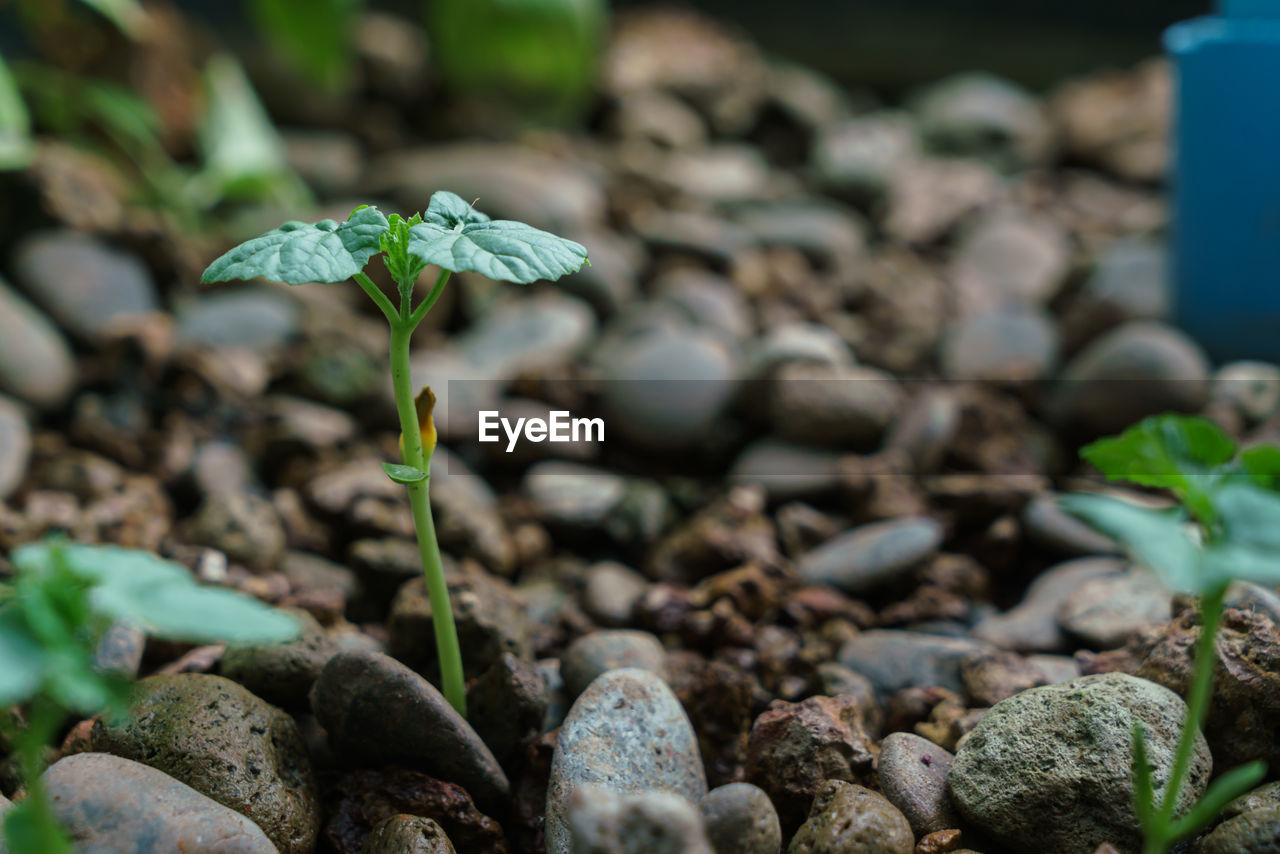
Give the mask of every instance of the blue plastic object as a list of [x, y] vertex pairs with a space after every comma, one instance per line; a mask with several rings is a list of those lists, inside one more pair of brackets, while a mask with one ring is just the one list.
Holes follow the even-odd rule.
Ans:
[[1217, 360], [1253, 358], [1280, 362], [1280, 0], [1220, 0], [1217, 14], [1176, 24], [1165, 32], [1165, 47], [1174, 59], [1176, 78], [1174, 297], [1176, 321]]

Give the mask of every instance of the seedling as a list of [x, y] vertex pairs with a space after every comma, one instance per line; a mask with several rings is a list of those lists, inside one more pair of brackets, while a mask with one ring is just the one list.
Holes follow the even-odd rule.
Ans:
[[[588, 264], [586, 249], [578, 244], [519, 222], [492, 220], [451, 192], [435, 192], [425, 213], [406, 220], [393, 213], [389, 218], [370, 205], [358, 207], [343, 224], [329, 219], [313, 224], [294, 221], [235, 247], [212, 263], [202, 277], [203, 283], [260, 277], [290, 284], [355, 280], [383, 313], [391, 328], [390, 363], [394, 395], [401, 429], [399, 464], [382, 464], [390, 479], [407, 487], [432, 614], [444, 696], [465, 717], [465, 692], [460, 650], [429, 504], [429, 462], [437, 440], [432, 415], [434, 395], [426, 388], [415, 399], [411, 386], [409, 359], [411, 334], [439, 299], [452, 273], [470, 271], [494, 279], [524, 284], [543, 279], [555, 280]], [[363, 271], [371, 259], [380, 254], [400, 294], [398, 309]], [[441, 268], [433, 286], [415, 307], [412, 300], [416, 280], [429, 264]]]
[[1228, 586], [1233, 580], [1248, 580], [1271, 586], [1280, 584], [1280, 468], [1280, 448], [1257, 446], [1242, 450], [1211, 422], [1197, 417], [1163, 415], [1147, 419], [1118, 436], [1100, 440], [1082, 449], [1081, 455], [1109, 478], [1170, 490], [1181, 506], [1168, 510], [1150, 509], [1101, 495], [1075, 494], [1061, 499], [1064, 508], [1116, 540], [1134, 560], [1148, 566], [1169, 588], [1201, 597], [1201, 630], [1195, 649], [1187, 713], [1177, 746], [1171, 775], [1160, 798], [1155, 794], [1142, 726], [1134, 726], [1132, 763], [1135, 809], [1145, 837], [1143, 854], [1165, 854], [1172, 844], [1207, 826], [1231, 800], [1254, 787], [1265, 776], [1266, 764], [1254, 761], [1221, 775], [1183, 816], [1175, 816], [1178, 795], [1189, 769], [1196, 735], [1207, 713], [1216, 658], [1214, 645]]
[[154, 636], [190, 642], [272, 643], [293, 640], [301, 630], [297, 620], [248, 596], [223, 588], [199, 586], [186, 568], [146, 552], [110, 546], [74, 545], [51, 541], [20, 547], [10, 556], [17, 576], [0, 587], [0, 710], [26, 703], [24, 726], [11, 713], [0, 720], [26, 782], [27, 797], [4, 816], [3, 834], [12, 854], [68, 854], [72, 846], [59, 825], [41, 781], [45, 750], [70, 710], [85, 715], [118, 712], [129, 681], [122, 676], [94, 669], [94, 654], [107, 629], [114, 623], [131, 624]]

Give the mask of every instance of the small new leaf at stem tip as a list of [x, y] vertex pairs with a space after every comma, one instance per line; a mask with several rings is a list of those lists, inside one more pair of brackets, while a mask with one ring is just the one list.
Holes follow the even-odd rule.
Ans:
[[408, 465], [383, 462], [382, 466], [384, 471], [392, 481], [403, 485], [407, 485], [420, 482], [427, 478], [427, 473], [421, 469]]

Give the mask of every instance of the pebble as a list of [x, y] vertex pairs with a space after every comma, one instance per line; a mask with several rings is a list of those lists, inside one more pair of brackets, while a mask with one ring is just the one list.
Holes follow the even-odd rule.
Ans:
[[649, 581], [637, 571], [617, 562], [603, 561], [588, 567], [582, 594], [582, 605], [587, 614], [602, 625], [614, 627], [623, 626], [630, 622], [636, 606], [648, 587]]
[[784, 366], [795, 363], [841, 366], [851, 365], [854, 361], [852, 352], [845, 341], [828, 327], [812, 323], [794, 321], [777, 325], [764, 332], [755, 343], [746, 363], [745, 376], [749, 380], [768, 379]]
[[465, 360], [483, 369], [490, 379], [508, 379], [521, 372], [558, 366], [584, 348], [596, 334], [595, 315], [589, 306], [579, 299], [554, 291], [546, 291], [527, 299], [504, 299], [455, 340], [455, 344]]
[[103, 753], [81, 753], [56, 761], [44, 774], [43, 781], [58, 818], [73, 839], [80, 854], [110, 854], [126, 851], [136, 854], [169, 854], [178, 850], [187, 854], [277, 854], [277, 848], [251, 819], [154, 768], [123, 758]]
[[732, 783], [712, 789], [699, 803], [708, 839], [715, 854], [779, 854], [782, 838], [777, 812], [767, 794], [760, 788], [748, 783]]
[[735, 342], [748, 338], [755, 330], [750, 306], [738, 288], [729, 280], [709, 272], [685, 269], [672, 272], [660, 277], [652, 283], [651, 289], [661, 300], [676, 307], [699, 327], [722, 333], [726, 341]]
[[838, 451], [801, 445], [770, 438], [756, 440], [744, 448], [732, 465], [726, 479], [729, 484], [757, 484], [764, 488], [770, 502], [827, 497], [838, 489], [840, 483], [839, 462], [842, 456]]
[[919, 142], [913, 120], [905, 113], [883, 112], [850, 119], [824, 128], [815, 140], [811, 156], [811, 166], [824, 188], [857, 202], [867, 202], [882, 196], [888, 189], [894, 175], [912, 163], [920, 154]]
[[1058, 500], [1061, 493], [1045, 492], [1034, 496], [1025, 506], [1021, 514], [1021, 522], [1028, 536], [1040, 545], [1058, 552], [1075, 555], [1100, 555], [1119, 554], [1121, 550], [1114, 540], [1096, 530], [1078, 518], [1062, 510]]
[[1069, 640], [1058, 621], [1058, 612], [1064, 600], [1084, 584], [1094, 579], [1119, 575], [1127, 565], [1123, 559], [1112, 557], [1085, 557], [1058, 564], [1043, 572], [1030, 584], [1018, 605], [1007, 611], [981, 620], [973, 629], [973, 636], [1002, 648], [1022, 652], [1033, 651], [1056, 652], [1068, 649]]
[[932, 150], [954, 154], [994, 158], [1003, 166], [1014, 167], [1036, 162], [1048, 154], [1052, 143], [1053, 131], [1037, 99], [1011, 82], [987, 73], [971, 72], [952, 76], [929, 86], [913, 103], [925, 144]]
[[1142, 630], [1167, 622], [1172, 616], [1172, 594], [1152, 573], [1134, 565], [1120, 575], [1106, 576], [1087, 581], [1075, 590], [1062, 602], [1058, 615], [1059, 623], [1065, 631], [1091, 649], [1105, 650], [1121, 647]]
[[930, 741], [907, 731], [888, 734], [881, 742], [877, 773], [881, 792], [907, 819], [917, 838], [941, 830], [958, 827], [959, 821], [946, 790], [946, 777], [954, 758], [951, 753]]
[[874, 629], [857, 634], [843, 645], [838, 656], [839, 662], [869, 679], [882, 700], [903, 689], [919, 686], [934, 686], [957, 692], [963, 690], [962, 671], [963, 663], [991, 649], [988, 645], [971, 639], [948, 637], [907, 631]]
[[1254, 361], [1238, 361], [1221, 366], [1212, 379], [1211, 397], [1214, 401], [1230, 403], [1251, 425], [1261, 422], [1280, 409], [1280, 366], [1269, 363]]
[[243, 288], [199, 297], [180, 305], [176, 312], [176, 341], [179, 346], [221, 348], [240, 348], [269, 351], [283, 347], [300, 333], [301, 307], [291, 295], [274, 288]]
[[916, 395], [902, 407], [885, 440], [885, 451], [905, 453], [916, 471], [925, 472], [936, 469], [943, 460], [959, 430], [961, 417], [961, 405], [957, 395], [945, 389], [928, 389]]
[[712, 204], [728, 204], [746, 202], [765, 194], [769, 188], [771, 176], [768, 163], [760, 150], [753, 146], [731, 143], [718, 143], [691, 150], [668, 152], [661, 166], [649, 177], [672, 191], [680, 192]]
[[945, 335], [940, 348], [939, 361], [945, 376], [955, 380], [1014, 381], [1038, 380], [1046, 376], [1055, 368], [1058, 355], [1058, 337], [1055, 323], [1041, 309], [1025, 306], [1009, 306], [963, 318], [954, 323]]
[[679, 333], [641, 334], [612, 351], [602, 369], [602, 401], [606, 422], [613, 432], [647, 449], [665, 451], [686, 449], [708, 439], [733, 398], [740, 369], [736, 354], [713, 331], [690, 329]]
[[1277, 850], [1277, 842], [1280, 838], [1280, 806], [1273, 805], [1250, 810], [1221, 823], [1199, 842], [1196, 854], [1268, 854]]
[[113, 673], [131, 679], [136, 679], [141, 667], [146, 641], [146, 634], [135, 626], [121, 622], [112, 624], [101, 637], [93, 657], [93, 667], [100, 672]]
[[398, 814], [387, 817], [379, 822], [365, 840], [361, 854], [456, 854], [456, 850], [439, 824], [429, 818], [414, 815]]
[[787, 854], [913, 854], [914, 839], [907, 819], [884, 797], [865, 787], [835, 780], [824, 783], [815, 796], [807, 819], [793, 838]]
[[320, 822], [320, 802], [311, 763], [295, 720], [224, 677], [200, 673], [152, 676], [135, 683], [124, 715], [117, 720], [95, 719], [84, 747], [93, 752], [106, 752], [147, 764], [256, 822], [283, 854], [310, 854], [316, 844]]
[[225, 554], [230, 561], [244, 565], [258, 572], [274, 571], [283, 556], [286, 545], [285, 532], [278, 513], [270, 501], [249, 492], [231, 492], [217, 491], [207, 495], [189, 523], [188, 533], [191, 542], [217, 549]]
[[343, 652], [330, 659], [311, 690], [311, 708], [327, 732], [335, 752], [367, 762], [419, 762], [431, 774], [464, 787], [477, 802], [483, 805], [503, 802], [510, 790], [509, 781], [488, 747], [431, 683], [389, 656], [373, 652]]
[[354, 136], [345, 133], [309, 129], [305, 130], [292, 130], [282, 133], [286, 162], [310, 187], [329, 197], [348, 195], [358, 190], [359, 181], [365, 165], [365, 155], [359, 142]]
[[952, 262], [951, 272], [964, 315], [994, 309], [1007, 302], [1038, 305], [1045, 305], [1058, 293], [1070, 269], [1071, 247], [1066, 232], [1056, 222], [1041, 215], [1022, 210], [1002, 209], [983, 216], [963, 235]]
[[607, 471], [569, 462], [545, 461], [530, 468], [523, 481], [523, 489], [527, 497], [536, 507], [540, 518], [549, 523], [574, 527], [592, 527], [600, 525], [622, 501], [627, 492], [627, 481], [621, 476]]
[[310, 613], [297, 609], [289, 610], [301, 622], [302, 632], [298, 639], [290, 643], [259, 645], [229, 645], [220, 661], [220, 673], [237, 682], [269, 702], [291, 709], [306, 708], [308, 693], [328, 660], [338, 651], [338, 647]]
[[[793, 201], [766, 202], [757, 201], [734, 211], [735, 220], [749, 231], [761, 245], [789, 247], [803, 252], [820, 271], [841, 271], [853, 269], [865, 256], [867, 227], [861, 216], [854, 210], [834, 202]], [[827, 330], [815, 324], [813, 328]]]
[[969, 159], [924, 157], [893, 174], [889, 190], [888, 211], [883, 220], [883, 231], [892, 238], [910, 244], [927, 244], [944, 238], [975, 211], [994, 202], [1001, 192], [1001, 179], [990, 166]]
[[607, 671], [625, 668], [640, 668], [651, 672], [663, 679], [667, 679], [664, 648], [657, 637], [647, 632], [632, 630], [598, 630], [579, 637], [568, 646], [561, 658], [561, 672], [569, 698], [576, 698], [599, 676]]
[[701, 818], [687, 799], [667, 791], [647, 791], [621, 795], [603, 787], [584, 785], [575, 790], [569, 800], [567, 821], [573, 854], [715, 854], [707, 839]]
[[1112, 242], [1101, 251], [1096, 266], [1084, 284], [1080, 299], [1095, 306], [1095, 311], [1106, 312], [1106, 320], [1112, 323], [1134, 320], [1166, 320], [1171, 312], [1172, 290], [1167, 247], [1163, 242], [1137, 237], [1125, 237]]
[[640, 272], [647, 259], [643, 246], [636, 239], [603, 229], [592, 229], [567, 235], [571, 239], [589, 248], [591, 263], [572, 275], [560, 279], [555, 285], [562, 290], [588, 303], [600, 317], [611, 317], [636, 300]]
[[705, 142], [707, 135], [707, 125], [695, 109], [676, 96], [659, 91], [638, 91], [619, 98], [615, 112], [611, 118], [611, 128], [618, 136], [628, 139], [643, 139], [673, 148], [695, 147]]
[[[952, 799], [964, 819], [1014, 850], [1049, 850], [1070, 854], [1091, 854], [1098, 845], [1109, 840], [1123, 851], [1140, 848], [1141, 834], [1133, 808], [1133, 794], [1130, 774], [1132, 729], [1139, 721], [1144, 727], [1154, 780], [1167, 780], [1186, 707], [1177, 695], [1158, 684], [1124, 674], [1108, 673], [1024, 691], [992, 707], [960, 746], [947, 779]], [[1203, 738], [1198, 736], [1186, 785], [1177, 802], [1181, 813], [1205, 791], [1213, 762]]]
[[875, 368], [852, 365], [792, 364], [780, 367], [770, 385], [769, 418], [775, 433], [783, 439], [808, 444], [869, 448], [877, 444], [899, 409], [903, 396], [901, 387], [893, 375]]
[[147, 267], [136, 257], [120, 252], [92, 236], [72, 231], [59, 230], [42, 232], [25, 237], [14, 250], [14, 268], [19, 282], [27, 293], [73, 334], [92, 340], [102, 337], [114, 322], [126, 317], [155, 311], [160, 308], [153, 279]]
[[609, 671], [594, 681], [572, 706], [559, 734], [552, 762], [546, 809], [546, 837], [548, 854], [570, 854], [570, 838], [567, 819], [569, 797], [582, 785], [597, 785], [622, 795], [665, 790], [697, 804], [706, 793], [706, 779], [696, 737], [688, 718], [678, 700], [660, 677], [646, 670], [626, 669]]
[[62, 405], [72, 393], [76, 379], [76, 367], [70, 346], [61, 333], [43, 314], [14, 291], [0, 277], [0, 390], [41, 409], [53, 409]]
[[829, 584], [853, 595], [859, 595], [892, 583], [908, 571], [936, 553], [943, 540], [943, 531], [939, 522], [927, 517], [908, 517], [864, 524], [838, 536], [804, 555], [799, 562], [799, 571], [807, 582], [815, 584]]
[[1114, 434], [1150, 415], [1168, 412], [1196, 412], [1206, 403], [1209, 389], [1209, 362], [1202, 350], [1180, 331], [1155, 322], [1136, 321], [1124, 325], [1094, 340], [1068, 363], [1051, 389], [1046, 405], [1049, 416], [1059, 427], [1080, 429], [1091, 434]]
[[482, 739], [500, 763], [507, 763], [542, 732], [550, 701], [548, 681], [536, 664], [508, 652], [502, 654], [492, 666], [467, 687], [468, 722]]
[[752, 723], [747, 746], [747, 779], [767, 793], [775, 806], [783, 828], [790, 830], [802, 821], [811, 801], [825, 781], [832, 779], [866, 783], [873, 779], [876, 750], [864, 716], [864, 705], [854, 696], [812, 696], [796, 704], [777, 700]]
[[26, 474], [32, 447], [31, 434], [25, 415], [14, 401], [0, 395], [0, 501], [7, 499], [18, 488]]

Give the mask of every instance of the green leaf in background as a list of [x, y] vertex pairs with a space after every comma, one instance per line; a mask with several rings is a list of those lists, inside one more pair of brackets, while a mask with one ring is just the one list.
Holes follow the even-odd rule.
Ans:
[[71, 843], [57, 821], [49, 821], [49, 813], [29, 798], [16, 804], [0, 818], [3, 825], [4, 838], [11, 852], [39, 852], [43, 854], [73, 854]]
[[406, 485], [423, 481], [427, 478], [427, 472], [412, 466], [383, 462], [382, 466], [384, 471], [391, 480], [397, 483]]
[[1081, 449], [1081, 456], [1110, 479], [1126, 480], [1140, 485], [1173, 490], [1197, 518], [1208, 521], [1214, 517], [1209, 494], [1236, 454], [1237, 445], [1212, 422], [1200, 417], [1165, 414], [1148, 418], [1126, 430], [1118, 436], [1101, 439]]
[[137, 595], [124, 595], [114, 590], [100, 591], [103, 595], [95, 597], [95, 603], [119, 618], [134, 623], [152, 636], [197, 643], [270, 643], [292, 641], [300, 632], [300, 625], [294, 617], [244, 594], [224, 588], [192, 584], [160, 586]]
[[0, 57], [0, 170], [24, 169], [30, 162], [34, 151], [34, 143], [32, 139], [30, 118], [15, 81], [1, 55]]
[[1200, 550], [1188, 532], [1186, 515], [1180, 510], [1155, 510], [1143, 508], [1124, 501], [1106, 496], [1080, 493], [1064, 496], [1058, 500], [1062, 509], [1084, 520], [1093, 527], [1116, 540], [1132, 558], [1151, 569], [1170, 590], [1203, 593], [1209, 580], [1202, 577], [1200, 570]]
[[[492, 279], [525, 284], [543, 279], [554, 280], [579, 270], [588, 262], [588, 251], [580, 244], [516, 221], [480, 219], [469, 214], [464, 218], [458, 215], [461, 198], [449, 192], [437, 203], [437, 192], [432, 198], [425, 221], [410, 228], [409, 251], [425, 262], [453, 272], [475, 272]], [[448, 227], [438, 220], [454, 223]]]
[[110, 20], [124, 33], [132, 39], [139, 40], [145, 36], [151, 23], [148, 13], [137, 0], [81, 0], [84, 4], [92, 8]]
[[354, 211], [346, 222], [340, 224], [330, 219], [313, 224], [291, 222], [239, 245], [215, 260], [200, 278], [205, 283], [260, 277], [291, 284], [344, 281], [363, 269], [369, 258], [380, 251], [380, 236], [388, 228], [387, 219], [374, 207], [363, 207]]
[[26, 624], [16, 606], [9, 604], [0, 609], [0, 709], [29, 699], [42, 681], [44, 670], [44, 651]]
[[364, 0], [251, 0], [248, 7], [257, 27], [269, 43], [287, 62], [327, 89], [339, 89], [349, 78], [352, 66], [353, 35]]
[[283, 142], [240, 64], [228, 54], [219, 54], [210, 59], [205, 70], [208, 105], [199, 127], [198, 138], [205, 166], [193, 184], [193, 191], [205, 205], [211, 205], [224, 198], [273, 199], [286, 206], [295, 207], [309, 203], [309, 192], [287, 164]]
[[[1274, 550], [1280, 560], [1280, 495], [1247, 483], [1230, 483], [1220, 487], [1215, 496], [1215, 503], [1223, 530], [1223, 539], [1228, 542]], [[1276, 571], [1280, 575], [1280, 565]]]
[[1272, 445], [1256, 445], [1241, 452], [1239, 459], [1240, 468], [1248, 476], [1250, 481], [1265, 489], [1276, 490], [1280, 485], [1280, 448]]

